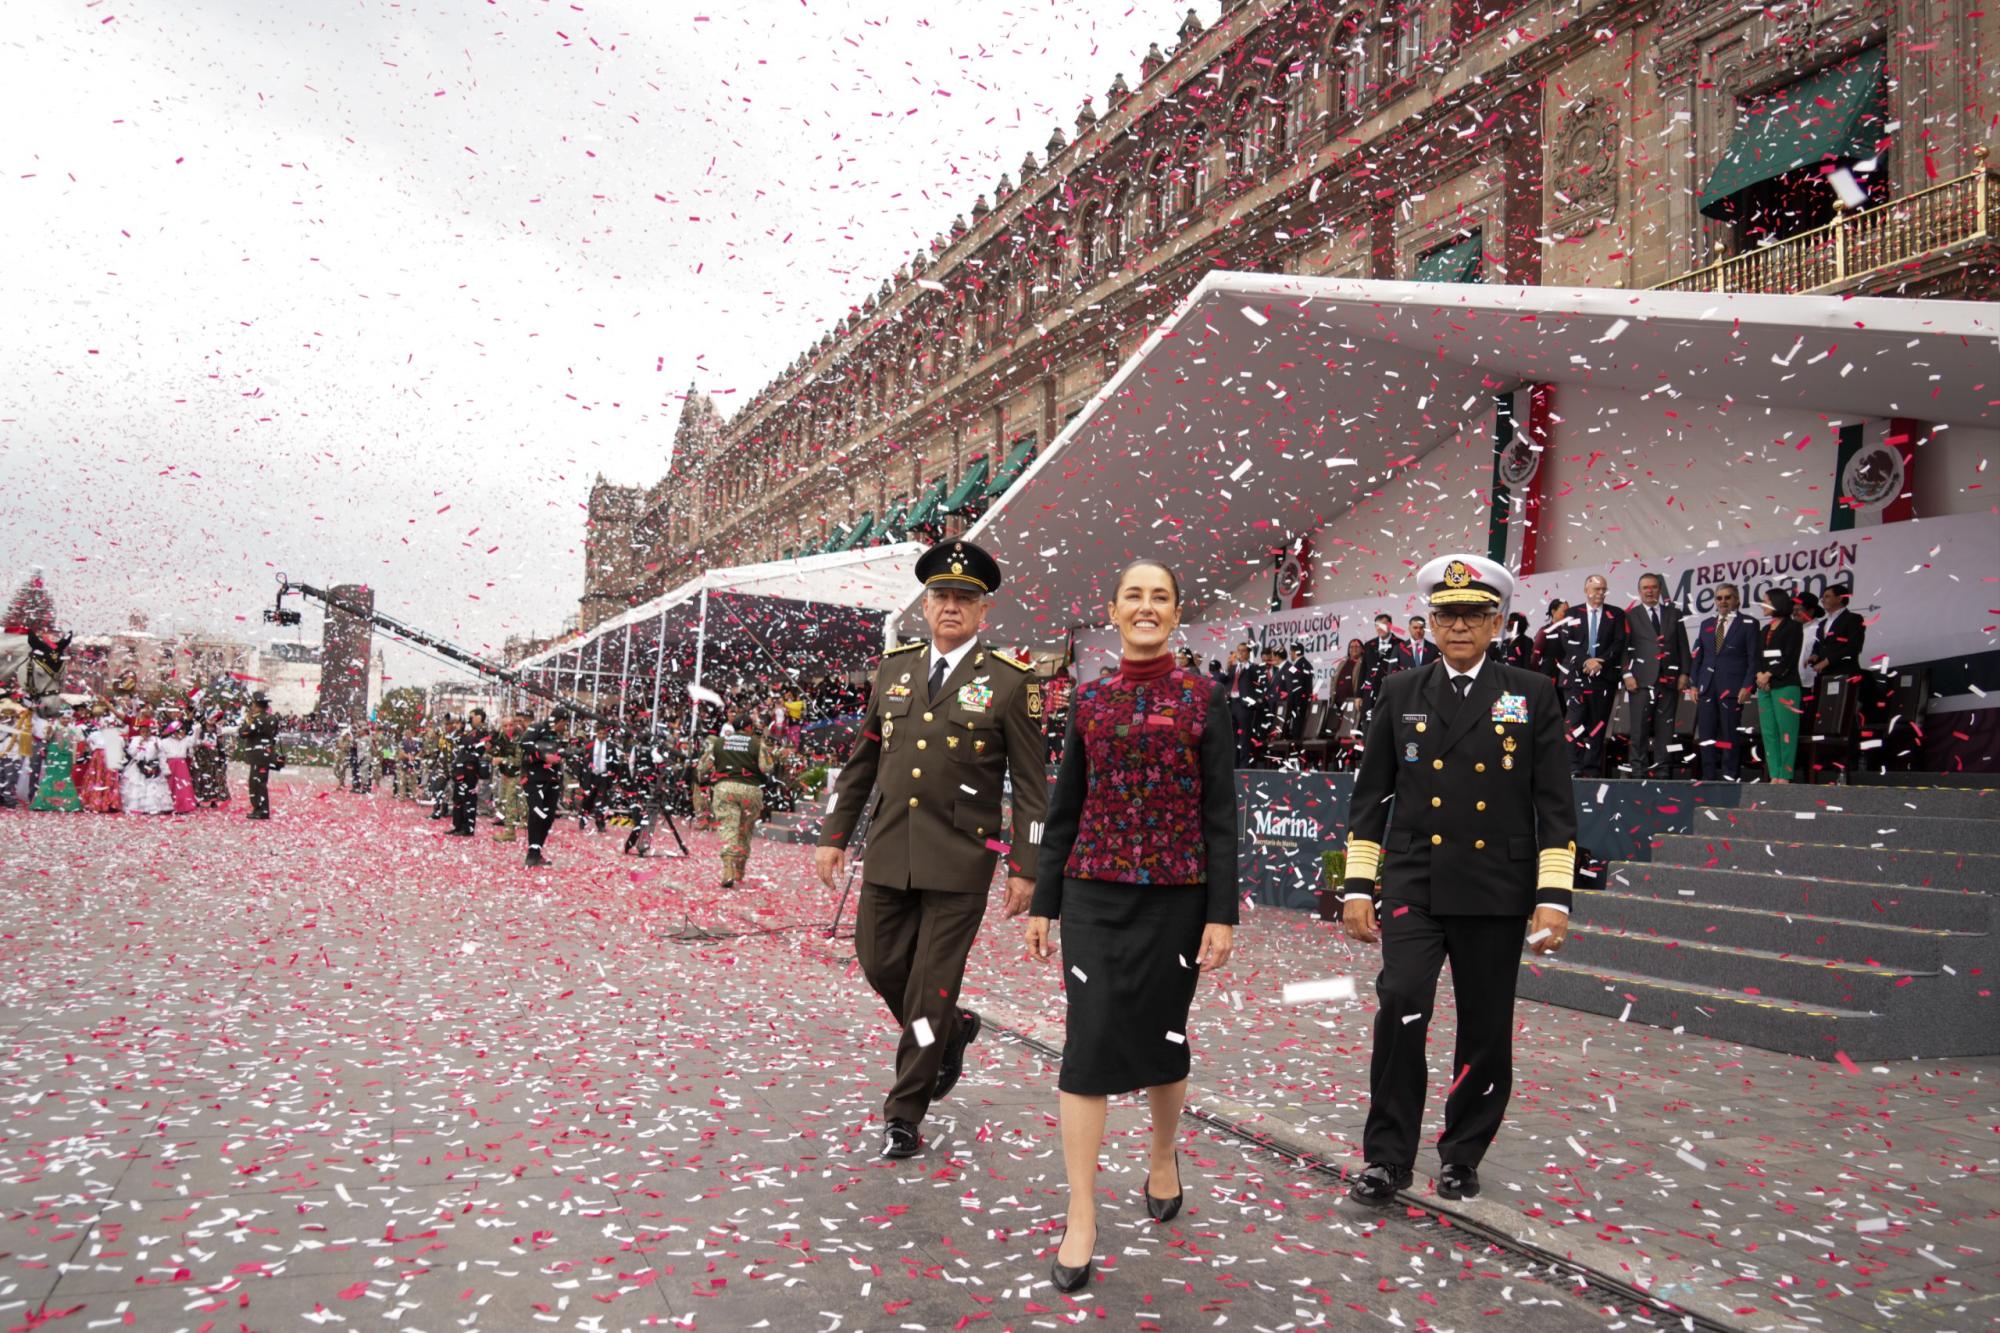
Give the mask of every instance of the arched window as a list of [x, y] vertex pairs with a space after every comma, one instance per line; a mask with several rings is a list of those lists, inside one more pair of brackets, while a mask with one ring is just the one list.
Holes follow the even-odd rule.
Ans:
[[1279, 72], [1274, 86], [1283, 103], [1274, 149], [1283, 154], [1295, 154], [1309, 130], [1312, 111], [1313, 80], [1308, 60], [1303, 52], [1295, 50], [1279, 61]]
[[1264, 119], [1259, 113], [1257, 92], [1253, 89], [1245, 92], [1238, 97], [1231, 111], [1224, 180], [1248, 180], [1259, 172], [1263, 150], [1261, 128]]
[[1369, 30], [1360, 12], [1350, 12], [1342, 18], [1336, 28], [1328, 63], [1332, 87], [1331, 110], [1335, 119], [1344, 119], [1357, 113], [1368, 98], [1371, 82]]
[[1103, 225], [1104, 209], [1093, 200], [1081, 212], [1079, 229], [1071, 244], [1075, 254], [1075, 270], [1079, 288], [1091, 286], [1108, 268]]
[[1128, 219], [1131, 210], [1130, 193], [1122, 187], [1105, 209], [1101, 226], [1104, 260], [1099, 269], [1100, 275], [1121, 264], [1125, 254]]
[[1393, 34], [1389, 50], [1393, 78], [1384, 82], [1399, 81], [1413, 77], [1426, 51], [1424, 0], [1386, 0], [1382, 13]]

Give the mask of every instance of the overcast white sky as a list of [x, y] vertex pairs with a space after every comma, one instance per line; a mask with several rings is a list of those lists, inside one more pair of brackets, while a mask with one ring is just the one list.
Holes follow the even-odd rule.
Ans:
[[[646, 483], [660, 475], [681, 395], [695, 380], [730, 413], [828, 325], [1061, 125], [1157, 41], [1167, 46], [1186, 5], [799, 0], [383, 3], [379, 0], [12, 0], [0, 42], [0, 233], [10, 317], [0, 325], [0, 575], [11, 585], [42, 564], [65, 622], [86, 633], [116, 627], [136, 608], [162, 627], [232, 628], [258, 636], [278, 569], [315, 583], [372, 582], [380, 607], [479, 649], [558, 624], [580, 593], [583, 502], [593, 475]], [[408, 682], [439, 674], [431, 663], [399, 654], [390, 673]]]

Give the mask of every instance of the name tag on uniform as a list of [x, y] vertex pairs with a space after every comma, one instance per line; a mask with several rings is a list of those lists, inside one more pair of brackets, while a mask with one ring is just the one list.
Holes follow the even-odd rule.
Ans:
[[1530, 720], [1526, 697], [1520, 694], [1502, 693], [1492, 706], [1491, 717], [1495, 722], [1525, 724]]
[[959, 705], [969, 711], [983, 712], [989, 709], [993, 695], [991, 686], [983, 682], [974, 682], [961, 687], [958, 693]]
[[1427, 721], [1427, 714], [1423, 713], [1407, 713], [1400, 716], [1403, 723], [1423, 723]]

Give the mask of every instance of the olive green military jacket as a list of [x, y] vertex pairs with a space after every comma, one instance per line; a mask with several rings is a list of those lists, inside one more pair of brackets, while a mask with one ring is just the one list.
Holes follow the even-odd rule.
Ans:
[[[879, 664], [860, 736], [840, 773], [820, 845], [845, 848], [864, 809], [872, 806], [863, 865], [864, 881], [893, 888], [985, 893], [990, 888], [997, 859], [1005, 853], [1009, 876], [1035, 877], [1048, 800], [1046, 749], [1040, 686], [1027, 661], [975, 643], [945, 680], [936, 700], [927, 704], [929, 655], [922, 642], [890, 650]], [[1003, 791], [1010, 773], [1012, 789], [1011, 842], [1003, 840]]]

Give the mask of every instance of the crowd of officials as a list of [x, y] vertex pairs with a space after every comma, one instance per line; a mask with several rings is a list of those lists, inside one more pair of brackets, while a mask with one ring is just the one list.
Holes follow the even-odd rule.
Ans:
[[[1623, 773], [1636, 777], [1696, 776], [1706, 780], [1741, 780], [1746, 756], [1756, 754], [1769, 781], [1789, 782], [1802, 770], [1801, 739], [1812, 733], [1822, 699], [1862, 681], [1867, 622], [1850, 607], [1852, 588], [1835, 584], [1818, 593], [1775, 585], [1761, 591], [1755, 610], [1745, 611], [1735, 584], [1714, 589], [1715, 611], [1694, 624], [1667, 598], [1664, 578], [1650, 572], [1640, 578], [1638, 600], [1624, 608], [1607, 602], [1607, 579], [1591, 574], [1579, 600], [1553, 599], [1539, 629], [1521, 612], [1510, 613], [1495, 650], [1500, 661], [1549, 676], [1563, 706], [1573, 776], [1612, 776], [1608, 757], [1624, 744]], [[1375, 618], [1373, 637], [1351, 639], [1322, 693], [1303, 645], [1238, 643], [1227, 662], [1210, 661], [1207, 672], [1226, 689], [1239, 767], [1262, 768], [1299, 753], [1310, 729], [1322, 736], [1331, 767], [1358, 766], [1362, 741], [1387, 682], [1398, 673], [1422, 669], [1440, 657], [1424, 615], [1411, 616], [1402, 629], [1385, 613]], [[1850, 726], [1831, 763], [1851, 767], [1859, 732]], [[1692, 747], [1683, 740], [1682, 701], [1692, 706]]]

